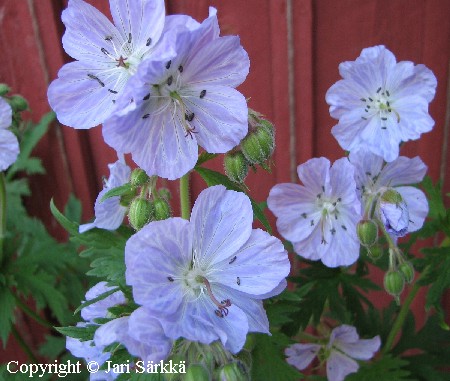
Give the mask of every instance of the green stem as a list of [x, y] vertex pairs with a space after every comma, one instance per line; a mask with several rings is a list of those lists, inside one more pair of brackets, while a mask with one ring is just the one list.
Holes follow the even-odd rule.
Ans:
[[188, 173], [181, 177], [180, 180], [179, 187], [180, 185], [180, 199], [181, 217], [185, 219], [189, 219], [190, 217], [191, 206], [190, 205], [190, 199], [189, 178], [189, 171]]
[[36, 357], [26, 343], [14, 325], [13, 325], [11, 329], [11, 331], [18, 344], [27, 355], [30, 361], [31, 362], [36, 364], [38, 361]]
[[23, 302], [18, 296], [13, 293], [12, 293], [15, 299], [18, 306], [22, 311], [33, 319], [40, 324], [48, 328], [53, 329], [53, 325], [45, 320], [41, 317]]
[[6, 196], [5, 177], [3, 172], [0, 172], [0, 266], [1, 266], [3, 259], [3, 243], [6, 224]]

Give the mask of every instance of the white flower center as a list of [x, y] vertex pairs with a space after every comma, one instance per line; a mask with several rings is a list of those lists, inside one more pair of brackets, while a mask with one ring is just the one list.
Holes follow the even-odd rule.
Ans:
[[392, 95], [389, 90], [381, 86], [380, 86], [373, 95], [361, 99], [364, 105], [364, 111], [361, 117], [363, 120], [367, 120], [372, 117], [376, 116], [380, 119], [381, 125], [381, 129], [387, 129], [390, 121], [393, 120], [399, 123], [400, 121], [400, 117], [399, 113], [395, 110], [394, 105], [395, 101], [392, 97]]

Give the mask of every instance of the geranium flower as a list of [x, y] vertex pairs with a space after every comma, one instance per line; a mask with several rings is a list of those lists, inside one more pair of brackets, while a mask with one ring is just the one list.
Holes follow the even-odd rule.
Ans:
[[114, 25], [98, 10], [82, 0], [69, 0], [68, 8], [62, 12], [62, 20], [67, 28], [63, 38], [63, 45], [66, 52], [77, 61], [64, 65], [58, 73], [58, 78], [52, 82], [48, 90], [48, 99], [60, 122], [71, 127], [82, 129], [90, 128], [102, 123], [111, 113], [116, 100], [130, 76], [135, 73], [140, 62], [147, 57], [157, 44], [163, 31], [165, 15], [164, 0], [110, 0], [110, 7]]
[[215, 10], [211, 10], [211, 16], [197, 28], [176, 28], [170, 33], [166, 33], [160, 44], [159, 57], [156, 52], [139, 66], [137, 74], [131, 78], [118, 104], [117, 112], [104, 123], [103, 133], [105, 141], [119, 152], [132, 153], [133, 160], [150, 175], [156, 175], [173, 180], [179, 178], [194, 167], [198, 156], [198, 144], [210, 153], [224, 153], [238, 144], [248, 131], [248, 111], [245, 97], [234, 88], [243, 82], [249, 72], [249, 60], [247, 54], [240, 44], [239, 38], [234, 36], [219, 37], [219, 30]]
[[[132, 288], [135, 302], [143, 306], [160, 320], [166, 335], [174, 340], [183, 337], [189, 340], [208, 344], [219, 339], [226, 348], [235, 354], [243, 347], [248, 331], [269, 333], [268, 322], [261, 300], [281, 292], [286, 285], [284, 279], [288, 275], [290, 266], [287, 254], [282, 244], [278, 239], [259, 229], [252, 230], [253, 215], [250, 200], [243, 193], [227, 190], [222, 186], [215, 186], [202, 191], [193, 208], [190, 221], [179, 218], [172, 218], [161, 221], [151, 222], [129, 239], [125, 247], [126, 281]], [[130, 331], [139, 331], [135, 324], [130, 321]]]
[[287, 348], [284, 353], [289, 357], [285, 360], [290, 364], [300, 370], [305, 369], [317, 355], [326, 361], [327, 377], [328, 381], [343, 381], [348, 374], [357, 372], [359, 365], [355, 360], [370, 360], [381, 345], [380, 337], [377, 336], [371, 339], [360, 339], [354, 326], [342, 325], [332, 330], [329, 341], [326, 345], [316, 344], [295, 344]]
[[108, 230], [116, 230], [121, 224], [128, 209], [120, 204], [120, 197], [118, 196], [111, 197], [103, 201], [101, 201], [106, 192], [113, 188], [123, 185], [129, 181], [130, 177], [131, 169], [126, 165], [123, 156], [119, 160], [112, 164], [108, 165], [110, 172], [110, 176], [104, 183], [104, 187], [97, 197], [94, 208], [95, 210], [95, 219], [92, 223], [84, 224], [79, 226], [79, 232], [83, 233], [93, 228], [100, 228]]
[[19, 153], [19, 146], [16, 135], [7, 129], [12, 125], [12, 111], [11, 107], [8, 103], [4, 98], [0, 97], [0, 171], [6, 170], [9, 166], [15, 162]]
[[343, 149], [350, 151], [365, 148], [391, 162], [399, 156], [399, 143], [418, 139], [422, 133], [429, 132], [435, 123], [428, 113], [428, 105], [434, 97], [437, 81], [433, 73], [424, 65], [415, 65], [408, 61], [396, 62], [395, 56], [382, 45], [369, 48], [363, 49], [360, 56], [355, 61], [340, 63], [339, 71], [343, 79], [334, 84], [328, 91], [325, 98], [330, 107], [330, 113], [332, 117], [339, 120], [338, 124], [332, 128], [332, 133]]
[[346, 158], [338, 159], [330, 169], [330, 161], [324, 157], [311, 159], [297, 168], [298, 175], [303, 185], [285, 183], [276, 185], [271, 190], [267, 201], [269, 209], [277, 216], [277, 229], [282, 236], [292, 242], [296, 253], [301, 256], [313, 260], [320, 260], [328, 267], [344, 266], [353, 264], [359, 256], [359, 243], [356, 233], [356, 225], [361, 217], [361, 205], [356, 190], [353, 167]]
[[428, 213], [428, 204], [425, 194], [420, 190], [414, 187], [405, 185], [420, 183], [427, 172], [427, 167], [419, 157], [409, 158], [401, 156], [389, 163], [385, 164], [382, 157], [376, 155], [366, 150], [360, 150], [355, 152], [351, 152], [349, 158], [355, 169], [355, 178], [358, 189], [363, 199], [363, 204], [377, 202], [376, 215], [384, 224], [388, 232], [398, 237], [417, 230], [421, 228]]

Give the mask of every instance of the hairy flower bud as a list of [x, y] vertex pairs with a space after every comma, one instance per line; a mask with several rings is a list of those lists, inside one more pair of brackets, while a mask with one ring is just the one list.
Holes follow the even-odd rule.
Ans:
[[28, 102], [22, 97], [18, 95], [15, 95], [10, 98], [9, 102], [12, 108], [15, 112], [19, 112], [24, 111], [28, 109]]
[[149, 181], [149, 177], [143, 169], [138, 168], [133, 170], [131, 174], [130, 181], [132, 185], [137, 187], [143, 185]]
[[243, 182], [247, 175], [249, 166], [247, 161], [245, 157], [241, 151], [231, 152], [226, 154], [224, 158], [224, 166], [225, 172], [229, 179], [234, 182], [241, 183]]
[[402, 274], [398, 271], [390, 270], [385, 274], [384, 279], [384, 287], [387, 292], [391, 295], [395, 296], [399, 296], [403, 290], [404, 288], [404, 278]]
[[164, 220], [171, 217], [171, 210], [170, 206], [167, 201], [161, 198], [157, 198], [159, 199], [154, 200], [153, 204], [154, 210], [154, 219], [157, 220]]
[[376, 260], [382, 257], [383, 253], [383, 251], [382, 247], [378, 245], [374, 245], [369, 248], [367, 248], [367, 253], [372, 259]]
[[211, 378], [208, 371], [202, 365], [198, 364], [193, 364], [188, 367], [186, 373], [183, 378], [183, 381], [209, 381]]
[[245, 372], [236, 361], [225, 365], [219, 370], [218, 375], [218, 380], [221, 381], [241, 381], [248, 380], [248, 378], [245, 373]]
[[269, 121], [258, 119], [259, 123], [252, 128], [251, 122], [248, 135], [241, 141], [241, 148], [244, 155], [251, 164], [260, 164], [269, 159], [273, 152], [275, 144], [273, 129], [272, 125]]
[[361, 220], [357, 226], [357, 231], [358, 237], [362, 245], [367, 246], [371, 246], [375, 244], [377, 240], [378, 236], [378, 228], [376, 224], [373, 220]]
[[0, 84], [0, 96], [6, 95], [10, 90], [9, 86], [8, 86], [5, 84]]
[[399, 270], [402, 275], [404, 279], [407, 283], [411, 283], [413, 281], [414, 277], [414, 268], [410, 261], [405, 261], [399, 265]]
[[154, 206], [149, 200], [141, 198], [136, 198], [131, 202], [128, 216], [129, 222], [135, 230], [139, 230], [149, 222], [153, 218], [154, 212]]

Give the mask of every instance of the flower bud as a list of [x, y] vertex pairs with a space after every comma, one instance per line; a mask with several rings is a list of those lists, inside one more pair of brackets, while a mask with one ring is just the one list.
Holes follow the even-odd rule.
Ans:
[[409, 261], [405, 261], [399, 265], [399, 270], [402, 275], [407, 283], [411, 283], [413, 281], [414, 277], [415, 274], [413, 265]]
[[151, 220], [154, 212], [153, 205], [149, 200], [141, 198], [136, 198], [131, 202], [128, 216], [129, 222], [135, 230], [139, 230]]
[[237, 362], [233, 362], [225, 365], [219, 370], [218, 375], [218, 380], [221, 381], [241, 381], [248, 380], [248, 378], [243, 370], [242, 370]]
[[409, 215], [408, 208], [400, 193], [395, 190], [390, 188], [381, 195], [379, 203], [379, 212], [380, 218], [385, 227], [387, 232], [399, 237], [403, 236], [407, 233], [409, 224]]
[[161, 198], [159, 198], [154, 200], [153, 204], [154, 210], [154, 216], [155, 220], [163, 220], [167, 219], [171, 217], [171, 210], [170, 206], [167, 201]]
[[149, 181], [149, 177], [143, 169], [138, 168], [133, 170], [131, 174], [130, 181], [132, 185], [137, 187], [143, 185]]
[[403, 276], [400, 272], [392, 270], [390, 270], [385, 274], [384, 279], [384, 287], [387, 292], [391, 295], [396, 296], [400, 295], [404, 288], [404, 280]]
[[372, 259], [376, 260], [382, 257], [383, 253], [383, 251], [382, 247], [378, 245], [374, 245], [369, 248], [367, 248], [367, 253]]
[[11, 97], [9, 101], [11, 107], [15, 112], [19, 112], [24, 111], [28, 109], [28, 104], [26, 100], [22, 97], [18, 95], [15, 95]]
[[0, 96], [6, 95], [10, 90], [9, 86], [8, 86], [5, 84], [0, 84]]
[[224, 160], [224, 166], [225, 172], [229, 179], [234, 182], [242, 183], [246, 177], [248, 173], [248, 167], [249, 169], [248, 163], [245, 157], [241, 151], [237, 151], [233, 152], [230, 152], [225, 155]]
[[367, 246], [372, 246], [377, 241], [378, 235], [378, 228], [376, 224], [373, 220], [360, 220], [357, 226], [357, 233], [360, 241], [362, 245]]
[[212, 379], [211, 378], [208, 371], [202, 365], [198, 364], [193, 364], [188, 367], [186, 373], [183, 378], [183, 381], [209, 381]]
[[251, 130], [245, 138], [241, 141], [240, 145], [243, 153], [246, 159], [252, 164], [260, 164], [264, 162], [269, 159], [273, 152], [275, 143], [273, 132], [273, 129], [269, 128], [267, 122], [271, 126], [272, 126], [269, 122], [265, 121], [267, 123], [258, 125], [255, 130]]

